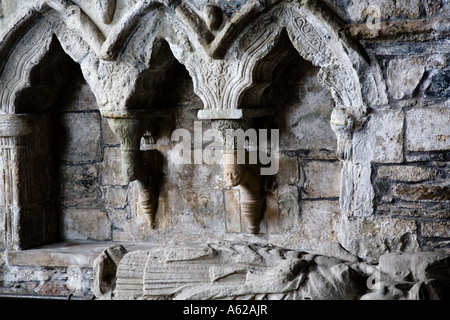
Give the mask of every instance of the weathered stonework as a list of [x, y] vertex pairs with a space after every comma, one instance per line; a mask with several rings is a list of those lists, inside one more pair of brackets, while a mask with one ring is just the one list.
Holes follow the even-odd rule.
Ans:
[[[411, 151], [432, 151], [447, 150], [449, 145], [450, 135], [450, 129], [448, 124], [450, 120], [450, 116], [448, 113], [448, 106], [438, 107], [428, 106], [423, 108], [416, 108], [407, 112], [407, 129], [406, 133], [407, 141], [407, 149]], [[424, 122], [425, 119], [434, 125], [430, 125]]]
[[304, 197], [305, 199], [314, 198], [338, 198], [340, 194], [340, 183], [342, 167], [341, 162], [308, 162], [302, 167], [304, 174], [304, 179], [305, 181], [303, 185]]
[[[83, 263], [82, 269], [65, 264], [49, 265], [55, 276], [40, 277], [46, 263], [17, 267], [30, 248], [67, 241], [105, 242], [104, 247], [115, 241], [166, 244], [255, 239], [271, 245], [312, 250], [336, 240], [349, 252], [369, 261], [390, 252], [449, 251], [449, 183], [450, 171], [449, 92], [448, 3], [444, 1], [413, 0], [385, 1], [207, 1], [38, 0], [23, 2], [0, 0], [0, 276], [8, 280], [0, 283], [0, 292], [89, 295], [88, 284], [93, 275]], [[236, 187], [227, 185], [224, 163], [197, 163], [199, 153], [212, 145], [205, 133], [222, 125], [279, 131], [279, 170], [274, 174], [255, 179], [262, 208], [248, 210], [245, 181]], [[178, 129], [185, 129], [191, 163], [176, 163], [182, 143], [171, 135]], [[258, 234], [250, 234], [245, 212], [258, 212]], [[413, 298], [418, 291], [400, 294], [390, 287], [394, 296]], [[219, 153], [230, 146], [218, 144]], [[277, 153], [264, 147], [266, 154]], [[375, 293], [365, 298], [381, 297]]]
[[105, 210], [70, 209], [65, 209], [62, 213], [62, 220], [64, 233], [62, 237], [66, 238], [80, 240], [86, 239], [99, 240], [108, 240], [111, 236], [111, 223]]
[[[381, 256], [377, 267], [361, 261], [347, 252], [336, 244], [329, 244], [328, 248], [320, 249], [316, 252], [301, 252], [280, 247], [241, 242], [235, 243], [219, 242], [201, 246], [169, 246], [140, 251], [129, 252], [122, 246], [109, 247], [94, 262], [94, 281], [93, 292], [100, 299], [132, 300], [136, 299], [151, 300], [157, 299], [182, 300], [253, 299], [298, 300], [363, 300], [380, 299], [387, 300], [408, 299], [415, 300], [425, 295], [438, 299], [444, 299], [448, 297], [449, 276], [448, 271], [449, 258], [446, 254], [429, 252], [404, 254], [389, 253]], [[320, 252], [328, 252], [327, 256]]]
[[[378, 162], [393, 163], [399, 163], [403, 161], [403, 144], [404, 116], [402, 110], [392, 110], [391, 109], [373, 112], [365, 128], [355, 133], [354, 142], [354, 154], [358, 161]], [[389, 126], [382, 125], [389, 122]]]

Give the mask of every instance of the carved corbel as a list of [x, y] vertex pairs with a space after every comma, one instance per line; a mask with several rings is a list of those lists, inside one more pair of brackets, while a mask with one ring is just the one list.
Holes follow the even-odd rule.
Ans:
[[241, 215], [247, 220], [249, 233], [258, 234], [260, 230], [259, 226], [262, 219], [263, 208], [265, 199], [263, 195], [263, 191], [262, 180], [258, 164], [251, 163], [248, 151], [244, 148], [244, 141], [237, 141], [237, 136], [235, 136], [235, 130], [241, 129], [243, 130], [249, 127], [251, 123], [251, 119], [243, 119], [239, 120], [212, 120], [213, 127], [221, 132], [225, 146], [223, 153], [223, 168], [226, 182], [229, 187], [239, 186]]
[[331, 126], [337, 137], [337, 157], [341, 160], [351, 160], [352, 156], [353, 143], [352, 139], [355, 126], [355, 121], [353, 116], [348, 113], [345, 109], [341, 108], [335, 108], [332, 113], [330, 122]]
[[119, 140], [121, 147], [121, 156], [122, 174], [127, 182], [136, 181], [139, 189], [139, 203], [144, 213], [148, 215], [150, 227], [154, 228], [155, 215], [158, 203], [157, 200], [157, 188], [154, 182], [154, 160], [147, 155], [148, 152], [141, 151], [140, 144], [144, 134], [147, 138], [151, 135], [148, 129], [151, 119], [155, 116], [145, 110], [129, 110], [127, 111], [113, 111], [103, 112], [103, 116], [106, 117], [111, 128]]
[[[237, 150], [224, 150], [223, 153], [224, 173], [227, 184], [231, 187], [239, 186], [240, 194], [240, 203], [241, 213], [246, 219], [248, 223], [248, 231], [253, 234], [258, 234], [260, 230], [259, 226], [262, 218], [264, 199], [262, 195], [262, 181], [259, 169], [254, 164], [253, 166], [247, 163], [243, 164], [239, 164], [238, 161]], [[244, 158], [248, 159], [248, 155]]]

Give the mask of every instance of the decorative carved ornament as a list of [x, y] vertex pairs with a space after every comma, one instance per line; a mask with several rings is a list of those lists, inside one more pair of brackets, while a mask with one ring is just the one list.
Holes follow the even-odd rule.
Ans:
[[[198, 112], [199, 119], [230, 120], [251, 118], [273, 112], [268, 107], [246, 109], [244, 95], [256, 84], [254, 73], [262, 59], [273, 59], [272, 66], [283, 58], [268, 56], [286, 36], [297, 52], [306, 60], [321, 68], [317, 78], [331, 93], [335, 101], [335, 109], [332, 114], [331, 125], [337, 136], [337, 157], [343, 160], [350, 160], [352, 155], [352, 134], [364, 123], [369, 107], [380, 103], [385, 97], [379, 82], [382, 78], [358, 43], [350, 39], [339, 20], [316, 0], [291, 1], [267, 0], [250, 0], [230, 19], [216, 6], [197, 7], [188, 1], [156, 0], [137, 1], [121, 18], [116, 12], [116, 0], [97, 0], [96, 5], [101, 22], [96, 22], [71, 0], [36, 0], [23, 5], [0, 35], [0, 115], [21, 113], [17, 99], [22, 91], [35, 85], [31, 76], [57, 39], [63, 49], [80, 67], [97, 100], [100, 111], [108, 120], [122, 144], [122, 157], [126, 158], [123, 169], [129, 180], [145, 180], [136, 142], [148, 131], [148, 119], [154, 117], [149, 109], [136, 110], [130, 101], [137, 90], [141, 75], [149, 76], [149, 70], [166, 70], [161, 65], [167, 56], [163, 43], [167, 44], [176, 60], [185, 66], [193, 81], [195, 93], [203, 100], [203, 109]], [[143, 191], [142, 202], [149, 203], [152, 197]], [[130, 137], [130, 127], [135, 135], [138, 131], [139, 137]], [[152, 215], [155, 206], [145, 206]], [[155, 71], [154, 86], [159, 85]], [[142, 183], [142, 190], [148, 190], [146, 183]], [[145, 116], [135, 117], [137, 113]]]
[[[240, 109], [242, 95], [253, 83], [252, 73], [257, 62], [264, 58], [278, 42], [281, 34], [285, 29], [290, 40], [301, 56], [321, 68], [319, 79], [332, 92], [337, 108], [343, 109], [355, 122], [355, 129], [364, 122], [367, 106], [377, 101], [365, 101], [360, 87], [368, 87], [377, 92], [374, 76], [363, 51], [353, 42], [341, 33], [335, 18], [327, 14], [316, 1], [250, 1], [229, 20], [217, 7], [208, 6], [201, 12], [187, 1], [140, 1], [116, 22], [109, 34], [105, 35], [89, 16], [70, 0], [46, 1], [41, 0], [32, 2], [20, 12], [0, 36], [1, 84], [6, 89], [1, 92], [1, 113], [14, 113], [14, 94], [28, 85], [27, 81], [32, 65], [36, 64], [48, 47], [52, 34], [56, 35], [66, 52], [81, 66], [85, 76], [96, 96], [101, 110], [121, 110], [126, 108], [126, 102], [132, 93], [138, 76], [152, 64], [152, 51], [162, 39], [167, 41], [176, 59], [185, 65], [193, 79], [196, 92], [204, 103], [204, 109]], [[103, 23], [111, 23], [114, 14], [115, 2], [97, 0]], [[29, 32], [33, 37], [27, 42], [23, 41]], [[22, 51], [11, 54], [12, 49]], [[15, 68], [7, 68], [12, 62]], [[34, 50], [27, 50], [31, 45]]]

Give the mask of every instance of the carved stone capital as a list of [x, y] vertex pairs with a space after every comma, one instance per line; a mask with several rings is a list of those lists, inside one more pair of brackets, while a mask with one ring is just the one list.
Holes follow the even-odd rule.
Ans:
[[149, 110], [123, 110], [119, 111], [102, 111], [103, 116], [106, 117], [111, 128], [121, 143], [121, 157], [122, 173], [128, 182], [137, 180], [139, 191], [139, 203], [143, 211], [148, 215], [150, 227], [154, 229], [155, 221], [155, 214], [158, 206], [157, 189], [153, 181], [154, 177], [157, 173], [155, 167], [155, 157], [149, 157], [149, 152], [154, 150], [141, 151], [140, 146], [142, 137], [149, 142], [154, 142], [151, 131], [149, 127], [155, 117], [161, 116], [160, 112], [153, 112]]
[[236, 130], [240, 129], [246, 131], [251, 125], [251, 119], [229, 120], [225, 120], [211, 120], [212, 127], [217, 130], [221, 135], [224, 142], [225, 148], [227, 150], [235, 150], [239, 148], [239, 144], [236, 138], [235, 134]]
[[140, 143], [141, 139], [148, 129], [148, 125], [152, 116], [144, 110], [125, 110], [121, 111], [103, 111], [102, 114], [107, 119], [108, 123], [120, 142], [121, 146], [122, 173], [127, 181], [130, 182], [136, 180], [139, 175], [141, 170], [140, 147]]

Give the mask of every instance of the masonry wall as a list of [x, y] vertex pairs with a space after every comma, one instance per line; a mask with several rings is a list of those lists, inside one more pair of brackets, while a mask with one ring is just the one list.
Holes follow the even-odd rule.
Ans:
[[[330, 94], [317, 81], [318, 68], [299, 57], [274, 74], [274, 81], [270, 97], [275, 102], [276, 116], [265, 120], [280, 130], [280, 171], [273, 177], [267, 178], [265, 188], [268, 207], [260, 236], [248, 235], [239, 221], [238, 190], [226, 187], [221, 165], [176, 165], [171, 161], [172, 151], [178, 142], [171, 141], [172, 131], [181, 128], [189, 129], [194, 140], [193, 125], [203, 101], [194, 93], [191, 79], [182, 65], [176, 67], [174, 81], [168, 84], [170, 98], [163, 100], [169, 116], [157, 121], [155, 142], [144, 148], [158, 151], [161, 170], [159, 200], [155, 230], [149, 227], [148, 220], [137, 204], [138, 194], [136, 183], [125, 183], [121, 175], [119, 142], [100, 113], [94, 96], [75, 62], [70, 68], [70, 74], [51, 110], [53, 156], [57, 165], [55, 182], [57, 189], [53, 195], [58, 204], [60, 241], [105, 241], [163, 243], [203, 243], [216, 240], [241, 240], [264, 241], [293, 248], [314, 249], [329, 241], [338, 241], [355, 254], [366, 257], [377, 257], [386, 251], [399, 251], [450, 250], [450, 69], [448, 64], [450, 49], [442, 36], [424, 36], [405, 26], [402, 32], [389, 34], [384, 28], [378, 35], [361, 28], [366, 20], [368, 6], [373, 3], [381, 8], [381, 23], [446, 18], [450, 12], [446, 1], [338, 1], [328, 0], [328, 4], [349, 26], [373, 60], [379, 64], [386, 86], [386, 100], [371, 110], [367, 122], [354, 136], [354, 153], [359, 157], [355, 161], [368, 161], [371, 167], [361, 173], [370, 175], [370, 184], [361, 186], [369, 200], [370, 214], [342, 217], [339, 204], [342, 162], [336, 158], [336, 137], [329, 124], [334, 102]], [[76, 291], [79, 295], [89, 295], [90, 270], [73, 269], [9, 267], [2, 249], [0, 256], [0, 290], [7, 292], [67, 293]], [[0, 26], [7, 24], [7, 12], [13, 13], [13, 2], [5, 1]], [[240, 8], [240, 1], [230, 3], [218, 2], [231, 15]], [[203, 120], [203, 131], [211, 127], [210, 122]], [[199, 7], [203, 1], [195, 1]], [[70, 278], [71, 272], [77, 276]]]
[[[202, 107], [201, 100], [193, 93], [192, 82], [181, 64], [178, 68], [179, 78], [172, 85], [174, 98], [170, 117], [158, 120], [155, 143], [145, 148], [156, 149], [160, 154], [162, 175], [160, 181], [159, 207], [156, 216], [156, 229], [150, 229], [147, 216], [143, 214], [137, 202], [138, 196], [135, 182], [125, 183], [121, 173], [119, 142], [109, 127], [106, 120], [102, 120], [91, 91], [78, 72], [58, 100], [55, 113], [57, 150], [62, 150], [59, 168], [61, 215], [61, 234], [63, 240], [90, 240], [176, 242], [206, 242], [211, 240], [248, 238], [246, 227], [233, 228], [229, 225], [241, 223], [238, 211], [234, 216], [231, 207], [235, 206], [239, 212], [238, 196], [239, 188], [226, 188], [221, 166], [217, 164], [176, 164], [170, 159], [179, 141], [171, 141], [172, 132], [177, 129], [189, 129], [193, 141], [199, 138], [195, 136], [193, 129], [197, 111]], [[339, 193], [341, 164], [335, 157], [336, 139], [329, 125], [329, 119], [333, 106], [331, 95], [322, 88], [316, 78], [318, 69], [299, 57], [284, 70], [280, 70], [275, 84], [278, 115], [273, 120], [273, 127], [280, 129], [280, 171], [273, 177], [267, 177], [266, 188], [271, 195], [275, 195], [276, 206], [269, 224], [256, 239], [276, 242], [281, 245], [315, 247], [323, 241], [332, 239], [331, 216], [339, 212]], [[203, 121], [202, 126], [204, 131], [211, 128], [210, 121]], [[234, 197], [230, 198], [226, 196], [230, 192]], [[321, 231], [318, 239], [315, 231]], [[315, 216], [320, 217], [318, 226]], [[310, 225], [301, 221], [311, 221]], [[209, 144], [204, 140], [203, 147]]]

